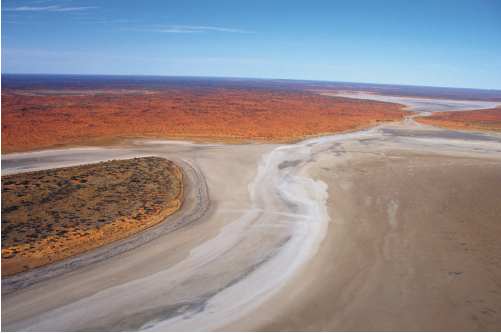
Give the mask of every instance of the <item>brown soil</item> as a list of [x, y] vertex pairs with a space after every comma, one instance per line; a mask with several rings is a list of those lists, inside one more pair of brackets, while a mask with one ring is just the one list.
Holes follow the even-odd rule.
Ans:
[[455, 112], [445, 112], [435, 113], [428, 117], [424, 117], [414, 118], [419, 122], [431, 125], [455, 129], [470, 130], [501, 131], [501, 105], [496, 108], [482, 110]]
[[73, 145], [125, 137], [169, 138], [220, 140], [233, 142], [260, 141], [292, 141], [309, 136], [351, 130], [369, 126], [378, 122], [398, 120], [405, 115], [400, 106], [388, 103], [323, 96], [309, 92], [255, 89], [205, 88], [165, 88], [140, 94], [135, 90], [117, 92], [113, 90], [90, 94], [52, 93], [37, 94], [14, 90], [3, 90], [2, 95], [2, 152], [24, 151], [63, 145]]
[[152, 226], [162, 221], [181, 206], [183, 192], [182, 173], [179, 167], [167, 160], [155, 157], [146, 157], [127, 160], [118, 160], [95, 164], [32, 172], [6, 176], [2, 177], [2, 276], [10, 275], [63, 259], [123, 238]]

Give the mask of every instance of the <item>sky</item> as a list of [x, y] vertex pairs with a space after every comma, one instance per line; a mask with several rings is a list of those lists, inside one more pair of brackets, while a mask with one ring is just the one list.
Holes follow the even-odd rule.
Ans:
[[273, 0], [192, 1], [188, 0], [2, 0], [2, 73], [108, 74], [240, 77], [338, 81], [501, 89], [501, 0], [401, 0], [397, 1]]

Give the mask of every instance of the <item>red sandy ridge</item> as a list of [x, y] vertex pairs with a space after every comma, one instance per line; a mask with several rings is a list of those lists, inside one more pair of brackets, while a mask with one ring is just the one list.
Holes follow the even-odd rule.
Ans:
[[191, 88], [165, 88], [154, 92], [148, 91], [142, 94], [112, 91], [86, 94], [34, 94], [10, 90], [2, 92], [2, 148], [4, 153], [45, 148], [61, 145], [81, 144], [94, 140], [122, 137], [142, 137], [220, 140], [235, 142], [250, 141], [290, 141], [314, 135], [350, 130], [369, 126], [377, 122], [400, 120], [405, 114], [397, 104], [323, 96], [307, 92], [277, 90], [212, 88], [197, 89]]

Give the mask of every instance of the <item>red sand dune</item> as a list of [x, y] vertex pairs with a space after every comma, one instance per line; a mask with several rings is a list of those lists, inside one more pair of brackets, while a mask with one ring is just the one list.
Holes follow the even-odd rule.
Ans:
[[419, 122], [432, 125], [455, 129], [487, 130], [488, 131], [501, 131], [501, 106], [496, 107], [498, 108], [459, 112], [444, 112], [436, 113], [428, 117], [420, 117], [416, 119]]
[[44, 148], [60, 145], [81, 144], [122, 137], [184, 138], [192, 139], [223, 140], [235, 142], [252, 140], [263, 141], [290, 141], [308, 136], [350, 130], [368, 126], [380, 121], [400, 120], [404, 113], [398, 105], [379, 102], [322, 96], [306, 92], [275, 90], [213, 88], [198, 89], [167, 88], [139, 94], [135, 91], [131, 93], [102, 92], [76, 95], [54, 94], [37, 95], [5, 89], [2, 95], [2, 148], [4, 153]]

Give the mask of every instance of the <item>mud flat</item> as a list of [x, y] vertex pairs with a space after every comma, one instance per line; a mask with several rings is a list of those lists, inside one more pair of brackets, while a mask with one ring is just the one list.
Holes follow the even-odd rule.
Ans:
[[[208, 186], [209, 209], [192, 223], [151, 240], [133, 249], [2, 296], [2, 330], [158, 330], [359, 329], [363, 330], [380, 329], [500, 329], [501, 298], [499, 244], [499, 208], [495, 200], [500, 197], [501, 137], [484, 134], [462, 137], [460, 133], [417, 124], [411, 120], [398, 123], [386, 124], [364, 131], [316, 138], [289, 145], [256, 144], [246, 145], [213, 145], [160, 141], [133, 141], [109, 148], [90, 148], [83, 154], [78, 150], [58, 150], [3, 156], [5, 172], [35, 169], [55, 164], [76, 164], [106, 156], [154, 155], [195, 166]], [[186, 190], [191, 194], [196, 183], [190, 183]], [[186, 213], [182, 208], [172, 223]]]
[[[437, 139], [443, 146], [434, 143], [421, 149], [413, 147], [421, 138], [414, 133], [414, 137], [399, 137], [406, 144], [392, 145], [382, 138], [347, 142], [332, 146], [325, 152], [316, 156], [316, 161], [308, 167], [311, 176], [326, 183], [329, 189], [328, 212], [331, 219], [327, 235], [317, 254], [283, 290], [258, 311], [227, 329], [296, 331], [315, 330], [498, 330], [501, 326], [501, 287], [498, 282], [501, 277], [501, 246], [498, 240], [501, 234], [499, 197], [501, 199], [501, 140], [484, 151], [479, 141], [470, 154], [465, 147], [455, 146], [452, 140]], [[429, 133], [423, 134], [422, 140], [430, 139]]]
[[348, 91], [341, 91], [339, 92], [322, 92], [321, 94], [326, 96], [341, 97], [356, 99], [371, 100], [383, 102], [394, 103], [405, 105], [407, 110], [409, 111], [425, 113], [437, 112], [464, 111], [486, 109], [495, 108], [500, 102], [484, 101], [458, 100], [417, 97], [397, 96], [382, 95], [372, 93]]
[[[1, 300], [9, 306], [2, 306], [2, 328], [16, 330], [24, 328], [37, 329], [141, 329], [157, 321], [198, 312], [210, 298], [241, 280], [268, 258], [288, 239], [288, 225], [275, 224], [279, 232], [269, 237], [267, 231], [274, 226], [252, 227], [252, 223], [263, 214], [261, 208], [251, 206], [248, 186], [256, 175], [256, 167], [263, 154], [273, 149], [274, 145], [248, 145], [244, 151], [240, 145], [201, 145], [185, 143], [135, 141], [119, 147], [59, 150], [4, 156], [3, 166], [10, 165], [11, 169], [3, 170], [8, 173], [22, 165], [22, 170], [27, 171], [38, 169], [43, 165], [52, 167], [73, 165], [103, 158], [103, 154], [111, 158], [135, 155], [152, 155], [164, 157], [183, 167], [190, 165], [197, 170], [198, 178], [190, 179], [186, 185], [186, 198], [181, 210], [170, 217], [170, 224], [181, 227], [159, 234], [131, 250], [97, 261], [91, 259], [88, 264], [77, 268], [66, 274], [59, 274], [34, 284], [3, 295]], [[200, 195], [199, 183], [207, 182], [209, 193], [202, 195], [202, 201], [197, 199]], [[270, 212], [269, 220], [276, 215]], [[189, 223], [183, 223], [184, 219], [189, 219]], [[206, 207], [201, 212], [198, 207]]]

